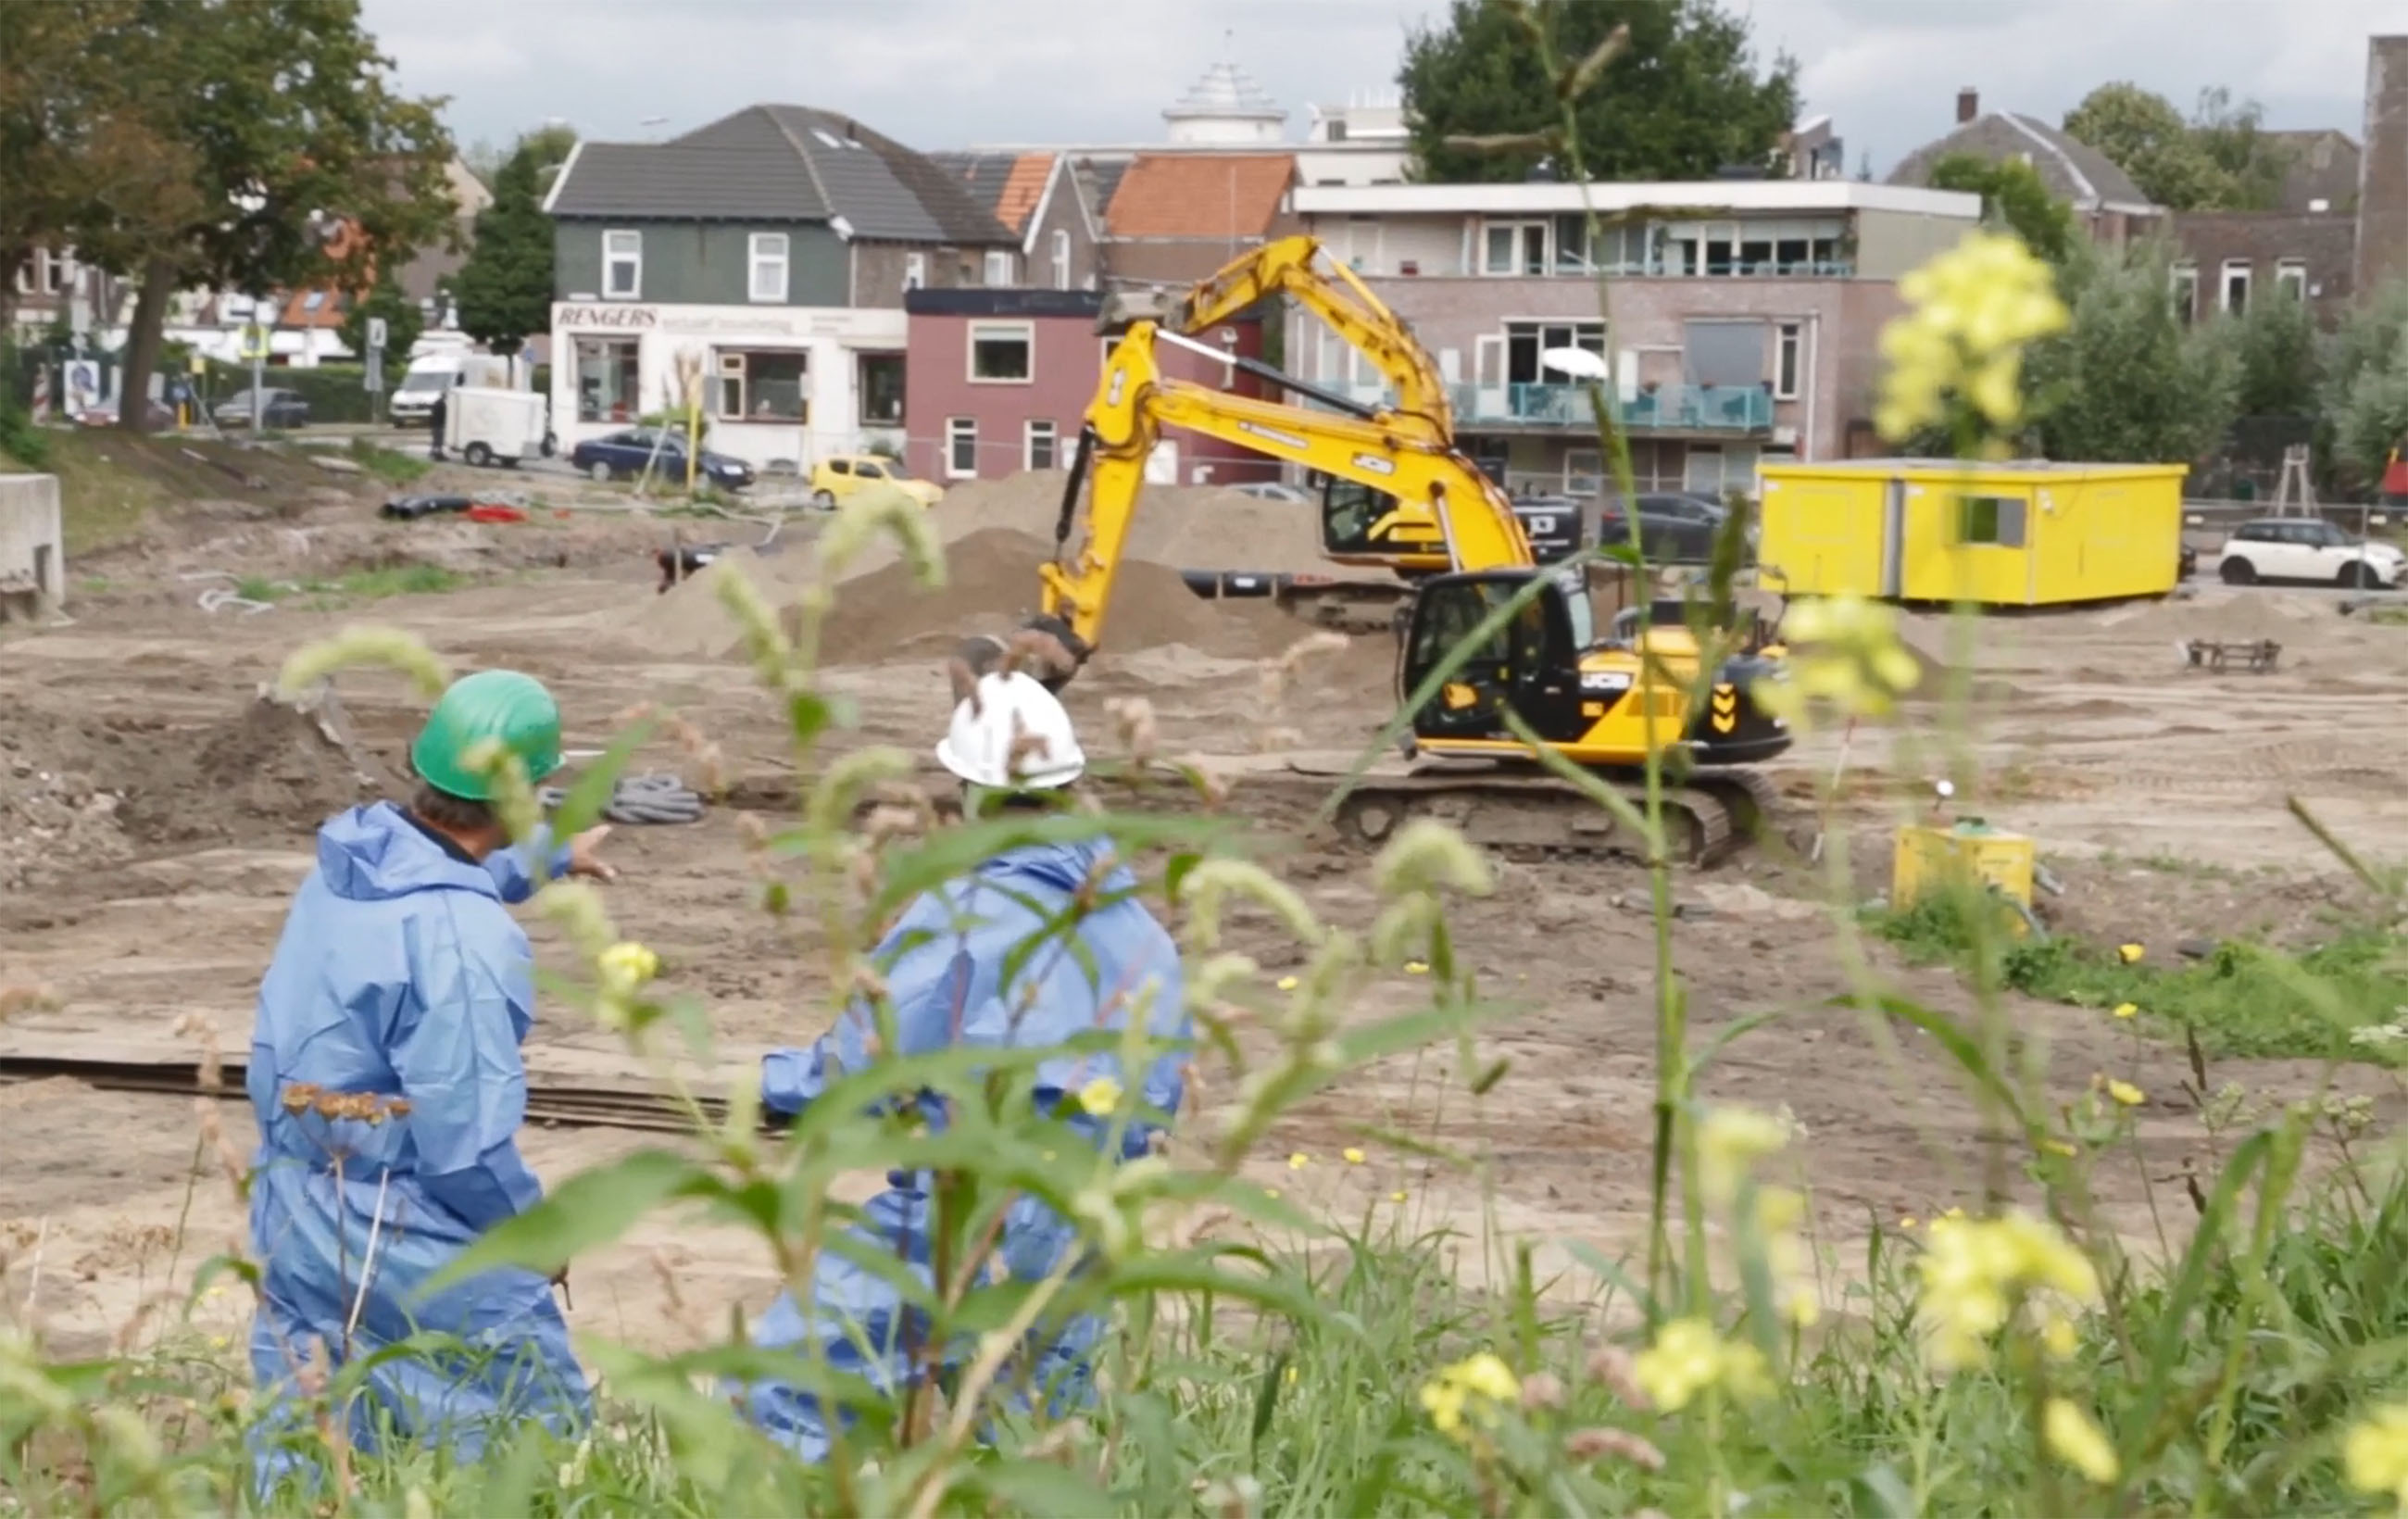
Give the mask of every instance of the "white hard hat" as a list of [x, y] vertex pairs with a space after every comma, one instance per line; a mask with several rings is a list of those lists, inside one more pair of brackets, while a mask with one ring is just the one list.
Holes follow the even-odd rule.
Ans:
[[1017, 671], [980, 676], [974, 694], [957, 704], [947, 734], [936, 748], [937, 758], [955, 776], [973, 784], [1002, 789], [1052, 789], [1068, 785], [1083, 772], [1084, 757], [1067, 710], [1054, 695], [1031, 676]]

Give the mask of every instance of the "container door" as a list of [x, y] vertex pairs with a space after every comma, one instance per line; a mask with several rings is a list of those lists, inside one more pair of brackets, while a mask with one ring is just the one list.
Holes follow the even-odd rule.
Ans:
[[1882, 523], [1881, 595], [1895, 600], [1901, 597], [1905, 531], [1906, 486], [1903, 479], [1894, 478], [1886, 482], [1884, 492]]

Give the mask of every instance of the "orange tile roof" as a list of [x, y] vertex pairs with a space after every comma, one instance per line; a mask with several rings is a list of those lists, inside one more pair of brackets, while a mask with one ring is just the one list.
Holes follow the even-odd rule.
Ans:
[[1269, 228], [1294, 176], [1293, 155], [1140, 154], [1124, 173], [1106, 211], [1106, 230], [1109, 236], [1141, 238], [1223, 238], [1263, 236]]
[[1047, 152], [1031, 152], [1019, 155], [1006, 179], [996, 206], [995, 216], [1014, 232], [1025, 231], [1026, 222], [1040, 202], [1054, 165], [1054, 155]]

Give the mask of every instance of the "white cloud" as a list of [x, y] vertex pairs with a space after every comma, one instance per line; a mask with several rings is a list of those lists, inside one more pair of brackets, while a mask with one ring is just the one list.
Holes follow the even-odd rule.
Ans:
[[[1226, 0], [1209, 8], [1180, 0], [684, 0], [673, 7], [630, 0], [365, 0], [366, 16], [411, 92], [452, 95], [448, 118], [462, 139], [504, 139], [550, 117], [565, 117], [589, 136], [628, 138], [689, 129], [753, 101], [792, 101], [841, 109], [918, 148], [938, 149], [983, 142], [1158, 141], [1165, 131], [1159, 113], [1226, 47], [1291, 112], [1291, 132], [1300, 137], [1308, 104], [1392, 86], [1407, 31], [1444, 8], [1443, 0]], [[1811, 110], [1829, 113], [1854, 156], [1869, 150], [1878, 169], [1950, 126], [1958, 87], [1978, 87], [1985, 105], [2057, 119], [2096, 84], [2128, 78], [2187, 107], [2202, 86], [2221, 84], [2265, 104], [2272, 125], [2360, 127], [2367, 35], [2400, 24], [2399, 0], [1729, 0], [1751, 18], [1763, 57], [1784, 50], [1798, 59]]]

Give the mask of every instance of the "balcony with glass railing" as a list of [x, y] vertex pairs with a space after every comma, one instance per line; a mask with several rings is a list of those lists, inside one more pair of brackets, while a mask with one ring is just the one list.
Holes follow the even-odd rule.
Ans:
[[[1764, 386], [1672, 385], [1639, 390], [1608, 404], [1616, 426], [1635, 432], [1656, 431], [1736, 435], [1770, 431], [1774, 423], [1772, 396]], [[1587, 388], [1570, 383], [1457, 383], [1448, 387], [1457, 428], [1586, 428], [1593, 424]], [[1388, 408], [1396, 403], [1394, 393], [1377, 385], [1355, 384], [1330, 387], [1363, 404]]]

